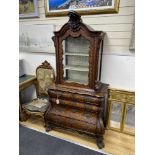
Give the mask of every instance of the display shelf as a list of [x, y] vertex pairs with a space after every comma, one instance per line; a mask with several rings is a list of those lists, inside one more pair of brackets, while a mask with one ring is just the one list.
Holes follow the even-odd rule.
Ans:
[[83, 84], [86, 84], [87, 82], [87, 80], [74, 79], [70, 79], [72, 78], [64, 80], [67, 82], [75, 82]]
[[68, 69], [69, 70], [82, 71], [88, 72], [89, 70], [89, 68], [85, 66], [75, 66], [71, 65], [73, 66], [69, 65], [67, 65], [63, 67], [65, 68], [63, 69], [67, 70]]
[[65, 55], [69, 56], [67, 55], [72, 56], [87, 56], [88, 58], [89, 54], [83, 53], [77, 53], [67, 52], [63, 54]]
[[65, 55], [65, 57], [63, 62], [64, 66], [68, 65], [71, 66], [77, 66], [88, 67], [89, 65], [89, 57], [85, 56], [71, 55]]
[[73, 83], [77, 82], [75, 83], [87, 84], [88, 82], [88, 72], [84, 71], [70, 70], [66, 69], [68, 70], [64, 70], [66, 71], [64, 75], [66, 76], [64, 78], [65, 82], [75, 82]]

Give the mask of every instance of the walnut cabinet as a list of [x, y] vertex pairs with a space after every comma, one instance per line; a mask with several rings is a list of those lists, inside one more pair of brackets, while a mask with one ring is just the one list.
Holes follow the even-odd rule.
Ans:
[[107, 99], [107, 93], [108, 85], [100, 82], [102, 61], [103, 42], [105, 33], [101, 31], [96, 31], [87, 25], [83, 23], [81, 17], [78, 13], [72, 11], [68, 13], [69, 17], [69, 21], [65, 24], [62, 27], [59, 31], [54, 32], [54, 36], [53, 39], [55, 47], [56, 53], [56, 72], [57, 74], [56, 79], [56, 83], [50, 87], [48, 91], [50, 103], [51, 103], [45, 115], [46, 126], [46, 130], [48, 131], [55, 127], [58, 127], [75, 131], [86, 134], [91, 136], [96, 137], [98, 147], [101, 148], [104, 146], [103, 139], [104, 129], [104, 125], [106, 122], [104, 116], [105, 116]]

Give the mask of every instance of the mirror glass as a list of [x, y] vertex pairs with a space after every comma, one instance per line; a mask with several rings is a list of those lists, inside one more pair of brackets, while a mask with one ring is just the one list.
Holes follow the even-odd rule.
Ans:
[[111, 112], [110, 116], [111, 114], [110, 121], [110, 127], [111, 127], [115, 128], [120, 129], [122, 114], [123, 104], [122, 104], [118, 102], [112, 102]]
[[124, 126], [124, 131], [132, 133], [134, 133], [135, 129], [135, 106], [130, 104], [127, 104], [126, 107], [125, 111], [126, 110], [125, 114], [126, 113], [125, 117]]

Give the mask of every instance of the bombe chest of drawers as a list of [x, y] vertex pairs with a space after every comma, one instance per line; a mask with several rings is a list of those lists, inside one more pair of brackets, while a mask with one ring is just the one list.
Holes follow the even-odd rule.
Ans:
[[64, 129], [69, 129], [92, 136], [97, 138], [97, 144], [101, 149], [104, 145], [102, 140], [104, 132], [103, 117], [103, 113], [105, 110], [107, 91], [108, 85], [103, 84], [100, 89], [96, 92], [92, 92], [80, 90], [70, 89], [72, 88], [66, 88], [56, 85], [51, 86], [51, 87], [48, 92], [49, 96], [50, 103], [51, 103], [49, 108], [45, 115], [46, 128], [48, 132], [49, 131], [51, 130], [55, 127], [60, 127]]

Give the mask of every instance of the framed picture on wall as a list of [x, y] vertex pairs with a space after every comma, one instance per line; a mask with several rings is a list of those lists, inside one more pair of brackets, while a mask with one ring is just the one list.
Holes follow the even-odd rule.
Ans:
[[133, 26], [131, 34], [130, 46], [129, 47], [130, 51], [134, 52], [135, 50], [135, 24], [133, 24]]
[[37, 0], [19, 0], [19, 18], [28, 18], [39, 17], [38, 12], [38, 4]]
[[78, 13], [87, 15], [92, 14], [110, 13], [118, 13], [119, 7], [119, 0], [45, 0], [45, 12], [47, 17], [54, 16], [64, 16], [68, 14], [68, 11], [73, 10], [78, 12]]

